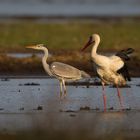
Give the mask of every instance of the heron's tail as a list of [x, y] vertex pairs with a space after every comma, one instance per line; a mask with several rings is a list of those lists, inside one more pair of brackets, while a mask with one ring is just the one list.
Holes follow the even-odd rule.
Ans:
[[83, 78], [90, 78], [91, 76], [87, 73], [86, 72], [81, 70], [81, 74]]
[[116, 55], [117, 56], [118, 56], [123, 59], [127, 61], [131, 59], [130, 58], [129, 55], [134, 52], [134, 49], [132, 48], [127, 48], [129, 49], [119, 51]]

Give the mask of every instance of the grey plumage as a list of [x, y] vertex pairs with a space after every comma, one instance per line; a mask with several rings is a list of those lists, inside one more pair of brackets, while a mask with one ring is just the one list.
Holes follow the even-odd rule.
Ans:
[[53, 76], [59, 80], [60, 84], [60, 96], [62, 96], [62, 89], [64, 93], [65, 96], [66, 94], [66, 90], [65, 81], [73, 81], [78, 80], [84, 78], [88, 78], [90, 77], [87, 73], [76, 68], [67, 64], [66, 64], [59, 62], [53, 62], [50, 66], [47, 62], [48, 54], [48, 49], [42, 44], [37, 44], [39, 45], [29, 46], [27, 48], [37, 49], [35, 50], [40, 50], [44, 51], [44, 55], [42, 59], [42, 63], [45, 71], [51, 76]]

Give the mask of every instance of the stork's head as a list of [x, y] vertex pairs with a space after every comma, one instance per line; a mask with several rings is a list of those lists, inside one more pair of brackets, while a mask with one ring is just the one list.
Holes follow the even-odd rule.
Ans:
[[100, 41], [100, 36], [98, 34], [94, 34], [90, 36], [88, 41], [85, 46], [80, 50], [83, 51], [89, 46], [94, 43], [99, 43]]
[[39, 44], [35, 45], [28, 46], [25, 48], [30, 48], [38, 50], [43, 50], [47, 48], [42, 44]]

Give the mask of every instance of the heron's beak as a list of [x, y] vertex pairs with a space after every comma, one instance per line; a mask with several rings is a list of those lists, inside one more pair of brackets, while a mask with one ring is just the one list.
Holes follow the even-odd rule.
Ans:
[[96, 42], [92, 40], [92, 36], [91, 36], [88, 41], [85, 45], [85, 46], [80, 50], [83, 51], [89, 46], [93, 43]]
[[36, 49], [35, 48], [35, 46], [26, 46], [26, 48]]

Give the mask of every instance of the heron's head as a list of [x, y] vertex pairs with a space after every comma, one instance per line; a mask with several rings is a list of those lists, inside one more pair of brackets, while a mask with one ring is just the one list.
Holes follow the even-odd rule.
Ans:
[[81, 50], [82, 51], [83, 51], [89, 46], [94, 43], [99, 43], [100, 41], [100, 36], [98, 34], [94, 34], [90, 36], [88, 41], [85, 45]]
[[25, 48], [29, 48], [39, 50], [43, 50], [47, 48], [42, 44], [39, 44], [35, 45], [28, 46]]

